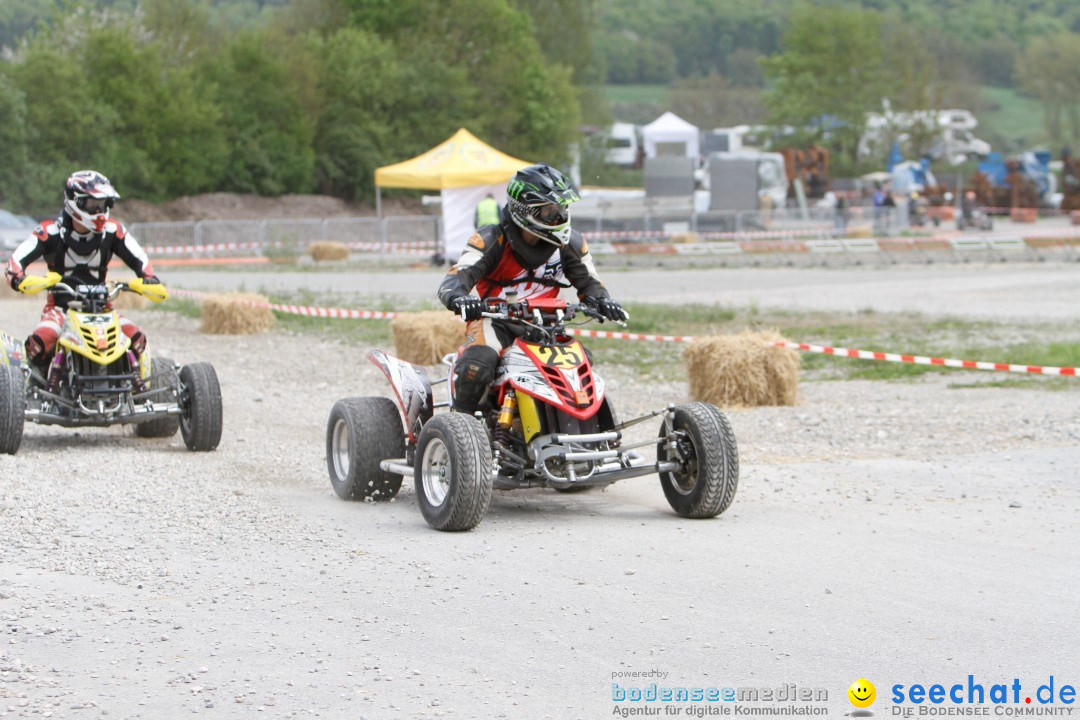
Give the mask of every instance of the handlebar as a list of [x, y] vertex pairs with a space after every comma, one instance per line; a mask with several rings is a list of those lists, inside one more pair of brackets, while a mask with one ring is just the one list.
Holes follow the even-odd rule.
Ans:
[[[124, 290], [134, 291], [129, 288], [127, 283], [109, 281], [101, 285], [84, 285], [76, 286], [85, 288], [96, 287], [105, 287], [109, 291], [105, 294], [108, 300], [113, 300]], [[89, 299], [89, 293], [72, 287], [64, 282], [59, 282], [49, 288], [54, 291], [63, 291], [82, 299]]]
[[502, 300], [488, 300], [488, 306], [498, 308], [496, 311], [484, 311], [481, 316], [487, 319], [514, 322], [545, 332], [553, 331], [557, 333], [563, 331], [565, 323], [580, 314], [602, 323], [607, 322], [615, 322], [622, 327], [626, 327], [625, 321], [612, 321], [601, 314], [596, 308], [584, 303], [568, 305], [564, 308], [549, 310], [538, 308], [530, 308], [527, 300], [518, 302], [509, 302]]

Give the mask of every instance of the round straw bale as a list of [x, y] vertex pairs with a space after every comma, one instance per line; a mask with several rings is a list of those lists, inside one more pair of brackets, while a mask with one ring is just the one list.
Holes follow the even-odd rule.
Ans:
[[269, 307], [269, 300], [265, 296], [248, 293], [226, 293], [206, 296], [201, 302], [201, 312], [202, 316], [201, 331], [208, 334], [234, 335], [257, 334], [267, 330], [276, 322], [273, 313]]
[[688, 345], [684, 352], [684, 361], [688, 371], [691, 399], [725, 407], [795, 405], [800, 357], [795, 351], [770, 344], [783, 339], [779, 334], [769, 331], [745, 331], [737, 335], [710, 336], [700, 338]]
[[421, 365], [433, 365], [439, 363], [446, 354], [456, 352], [463, 343], [465, 335], [465, 325], [460, 318], [446, 311], [434, 311], [399, 315], [389, 323], [394, 342], [396, 355], [405, 361]]
[[308, 251], [312, 258], [317, 262], [326, 261], [337, 261], [349, 259], [349, 249], [345, 244], [338, 242], [328, 241], [312, 242], [308, 247]]

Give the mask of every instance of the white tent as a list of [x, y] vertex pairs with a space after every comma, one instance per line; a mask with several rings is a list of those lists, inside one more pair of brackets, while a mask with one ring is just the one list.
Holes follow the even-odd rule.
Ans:
[[653, 158], [659, 155], [689, 157], [697, 163], [699, 156], [699, 129], [671, 112], [666, 112], [655, 120], [642, 128], [642, 135], [646, 157]]

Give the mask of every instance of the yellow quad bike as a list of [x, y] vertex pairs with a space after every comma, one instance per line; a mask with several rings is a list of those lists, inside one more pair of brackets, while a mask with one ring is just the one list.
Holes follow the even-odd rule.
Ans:
[[54, 354], [45, 373], [26, 361], [22, 343], [0, 333], [3, 352], [0, 358], [0, 452], [14, 454], [20, 446], [24, 421], [68, 427], [134, 425], [135, 435], [147, 438], [170, 437], [179, 430], [189, 451], [213, 451], [219, 443], [222, 430], [222, 405], [218, 378], [209, 363], [194, 363], [180, 367], [168, 358], [153, 358], [148, 347], [137, 360], [129, 339], [121, 330], [119, 315], [110, 304], [122, 291], [136, 292], [157, 303], [167, 299], [169, 293], [162, 284], [145, 284], [142, 279], [98, 285], [68, 285], [53, 271], [46, 276], [28, 276], [18, 288], [29, 295], [48, 289], [69, 296], [68, 309]]

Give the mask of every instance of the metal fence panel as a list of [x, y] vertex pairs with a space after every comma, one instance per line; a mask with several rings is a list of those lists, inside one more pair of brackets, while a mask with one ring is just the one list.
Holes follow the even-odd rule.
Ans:
[[313, 242], [326, 240], [324, 229], [326, 221], [319, 219], [273, 219], [260, 222], [260, 242], [270, 246], [281, 247], [294, 247], [301, 249]]
[[168, 248], [183, 246], [190, 246], [195, 244], [195, 222], [156, 222], [154, 223], [134, 223], [127, 228], [143, 247]]

